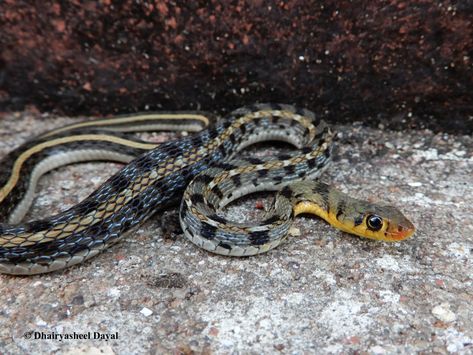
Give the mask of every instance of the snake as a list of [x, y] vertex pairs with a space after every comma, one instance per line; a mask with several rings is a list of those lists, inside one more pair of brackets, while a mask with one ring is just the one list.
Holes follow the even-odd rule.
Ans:
[[[334, 133], [328, 124], [309, 110], [284, 104], [256, 104], [240, 108], [219, 119], [208, 113], [196, 112], [168, 112], [127, 115], [81, 122], [54, 129], [31, 139], [11, 152], [1, 161], [0, 186], [0, 238], [0, 273], [15, 275], [31, 275], [51, 272], [84, 262], [116, 243], [136, 227], [160, 210], [180, 199], [179, 220], [184, 235], [197, 246], [213, 253], [231, 256], [251, 256], [269, 251], [287, 240], [295, 215], [312, 214], [320, 217], [339, 230], [365, 238], [390, 242], [402, 241], [413, 235], [416, 227], [395, 206], [356, 199], [321, 181], [319, 177], [331, 161]], [[33, 201], [35, 187], [40, 177], [49, 171], [63, 165], [92, 160], [116, 161], [127, 164], [81, 202], [55, 215], [27, 222], [21, 222]], [[227, 220], [222, 211], [230, 203], [239, 198], [258, 191], [276, 191], [274, 202], [259, 222], [240, 222]], [[282, 141], [295, 146], [294, 152], [265, 158], [243, 158], [237, 156], [247, 146], [266, 141]], [[154, 130], [175, 130], [193, 133], [159, 144], [141, 140], [133, 133]]]

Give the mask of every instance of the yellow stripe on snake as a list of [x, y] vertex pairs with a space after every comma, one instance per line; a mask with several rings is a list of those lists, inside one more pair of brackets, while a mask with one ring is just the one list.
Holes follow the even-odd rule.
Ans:
[[[125, 233], [142, 222], [168, 203], [182, 197], [179, 218], [184, 235], [198, 246], [215, 253], [234, 256], [247, 256], [266, 252], [284, 241], [295, 216], [303, 212], [318, 215], [336, 228], [362, 237], [385, 241], [400, 241], [411, 236], [415, 229], [411, 222], [395, 207], [374, 204], [352, 198], [317, 180], [330, 160], [333, 135], [327, 125], [310, 111], [287, 105], [261, 104], [236, 110], [223, 119], [216, 121], [209, 115], [197, 113], [162, 113], [128, 116], [78, 123], [51, 131], [37, 137], [12, 152], [3, 159], [0, 175], [0, 217], [9, 223], [0, 224], [0, 273], [27, 275], [49, 272], [80, 263], [94, 256], [122, 238]], [[56, 167], [75, 162], [91, 160], [109, 160], [127, 163], [125, 167], [109, 179], [87, 198], [75, 206], [54, 216], [26, 223], [20, 223], [31, 204], [36, 183], [40, 176]], [[226, 220], [221, 214], [221, 209], [237, 198], [254, 192], [267, 190], [278, 191], [274, 204], [262, 221], [252, 224], [238, 223]], [[234, 159], [235, 155], [244, 148], [258, 141], [286, 141], [299, 149], [293, 154], [269, 159]], [[200, 131], [181, 139], [158, 144], [140, 141], [128, 132], [160, 130]]]

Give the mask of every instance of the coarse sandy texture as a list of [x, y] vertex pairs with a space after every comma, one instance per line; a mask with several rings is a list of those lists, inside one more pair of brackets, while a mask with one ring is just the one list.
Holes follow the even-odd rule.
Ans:
[[[175, 209], [160, 213], [117, 245], [82, 265], [54, 273], [30, 277], [0, 276], [0, 348], [3, 353], [73, 353], [79, 350], [89, 353], [275, 353], [348, 353], [358, 351], [376, 354], [399, 352], [473, 353], [472, 251], [473, 247], [473, 139], [469, 136], [437, 134], [427, 130], [395, 132], [383, 129], [366, 128], [356, 124], [333, 127], [339, 132], [335, 160], [322, 178], [346, 192], [373, 200], [381, 199], [397, 205], [418, 227], [415, 237], [402, 243], [390, 244], [364, 240], [339, 232], [316, 218], [299, 218], [295, 224], [294, 236], [284, 245], [264, 255], [245, 258], [232, 258], [213, 255], [198, 248], [183, 238], [179, 231]], [[116, 164], [88, 163], [59, 169], [41, 179], [38, 197], [29, 219], [60, 211], [84, 198], [120, 166]], [[48, 119], [35, 113], [22, 112], [17, 114], [4, 114], [0, 121], [0, 158], [32, 134], [73, 121], [62, 118]], [[261, 202], [268, 208], [271, 199], [270, 195], [260, 194], [228, 209], [228, 216], [233, 219], [256, 218], [263, 213], [254, 207]], [[93, 337], [95, 333], [118, 335], [118, 340], [59, 339], [60, 335], [75, 333]], [[250, 151], [255, 155], [265, 155], [275, 151], [271, 144]], [[158, 141], [173, 135], [166, 134], [147, 137]], [[34, 339], [41, 333], [46, 336], [56, 335], [57, 339]]]

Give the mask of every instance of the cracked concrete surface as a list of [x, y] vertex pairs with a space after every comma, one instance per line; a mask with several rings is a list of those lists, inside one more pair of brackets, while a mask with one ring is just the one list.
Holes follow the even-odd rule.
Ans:
[[[387, 201], [401, 208], [417, 227], [417, 233], [408, 241], [392, 244], [363, 240], [335, 230], [317, 218], [299, 217], [295, 224], [295, 236], [282, 246], [264, 255], [245, 258], [222, 257], [201, 250], [183, 238], [176, 221], [176, 208], [161, 212], [120, 243], [84, 264], [54, 273], [29, 277], [0, 276], [0, 347], [3, 353], [137, 353], [315, 353], [349, 353], [360, 352], [372, 354], [425, 352], [466, 354], [473, 352], [473, 289], [472, 285], [473, 213], [473, 137], [433, 132], [427, 130], [401, 131], [367, 128], [358, 123], [334, 126], [338, 133], [336, 157], [322, 179], [357, 197]], [[84, 198], [112, 173], [120, 168], [119, 164], [87, 163], [58, 169], [41, 180], [35, 205], [28, 217], [32, 219], [63, 210]], [[33, 112], [5, 113], [0, 119], [0, 158], [31, 135], [74, 121], [66, 118], [53, 118]], [[242, 200], [228, 209], [227, 217], [255, 219], [262, 214], [257, 205], [270, 206], [271, 194], [259, 194]], [[267, 154], [286, 147], [266, 145], [248, 150], [251, 155]], [[118, 336], [118, 339], [65, 339], [66, 334], [73, 337]], [[150, 134], [147, 138], [160, 141], [174, 134]], [[55, 339], [34, 339], [40, 335]]]

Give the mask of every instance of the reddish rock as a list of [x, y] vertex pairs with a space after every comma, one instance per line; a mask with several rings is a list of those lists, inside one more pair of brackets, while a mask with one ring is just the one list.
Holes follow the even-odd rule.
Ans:
[[43, 110], [54, 110], [68, 114], [105, 114], [153, 109], [203, 109], [223, 112], [257, 101], [280, 101], [306, 106], [334, 120], [345, 121], [356, 119], [387, 123], [394, 127], [425, 125], [434, 128], [473, 130], [472, 82], [473, 4], [470, 0], [460, 2], [427, 0], [374, 2], [328, 1], [219, 1], [200, 2], [186, 1], [102, 1], [82, 3], [78, 1], [63, 2], [47, 0], [37, 3], [11, 0], [0, 2], [0, 109], [19, 109], [31, 103]]

